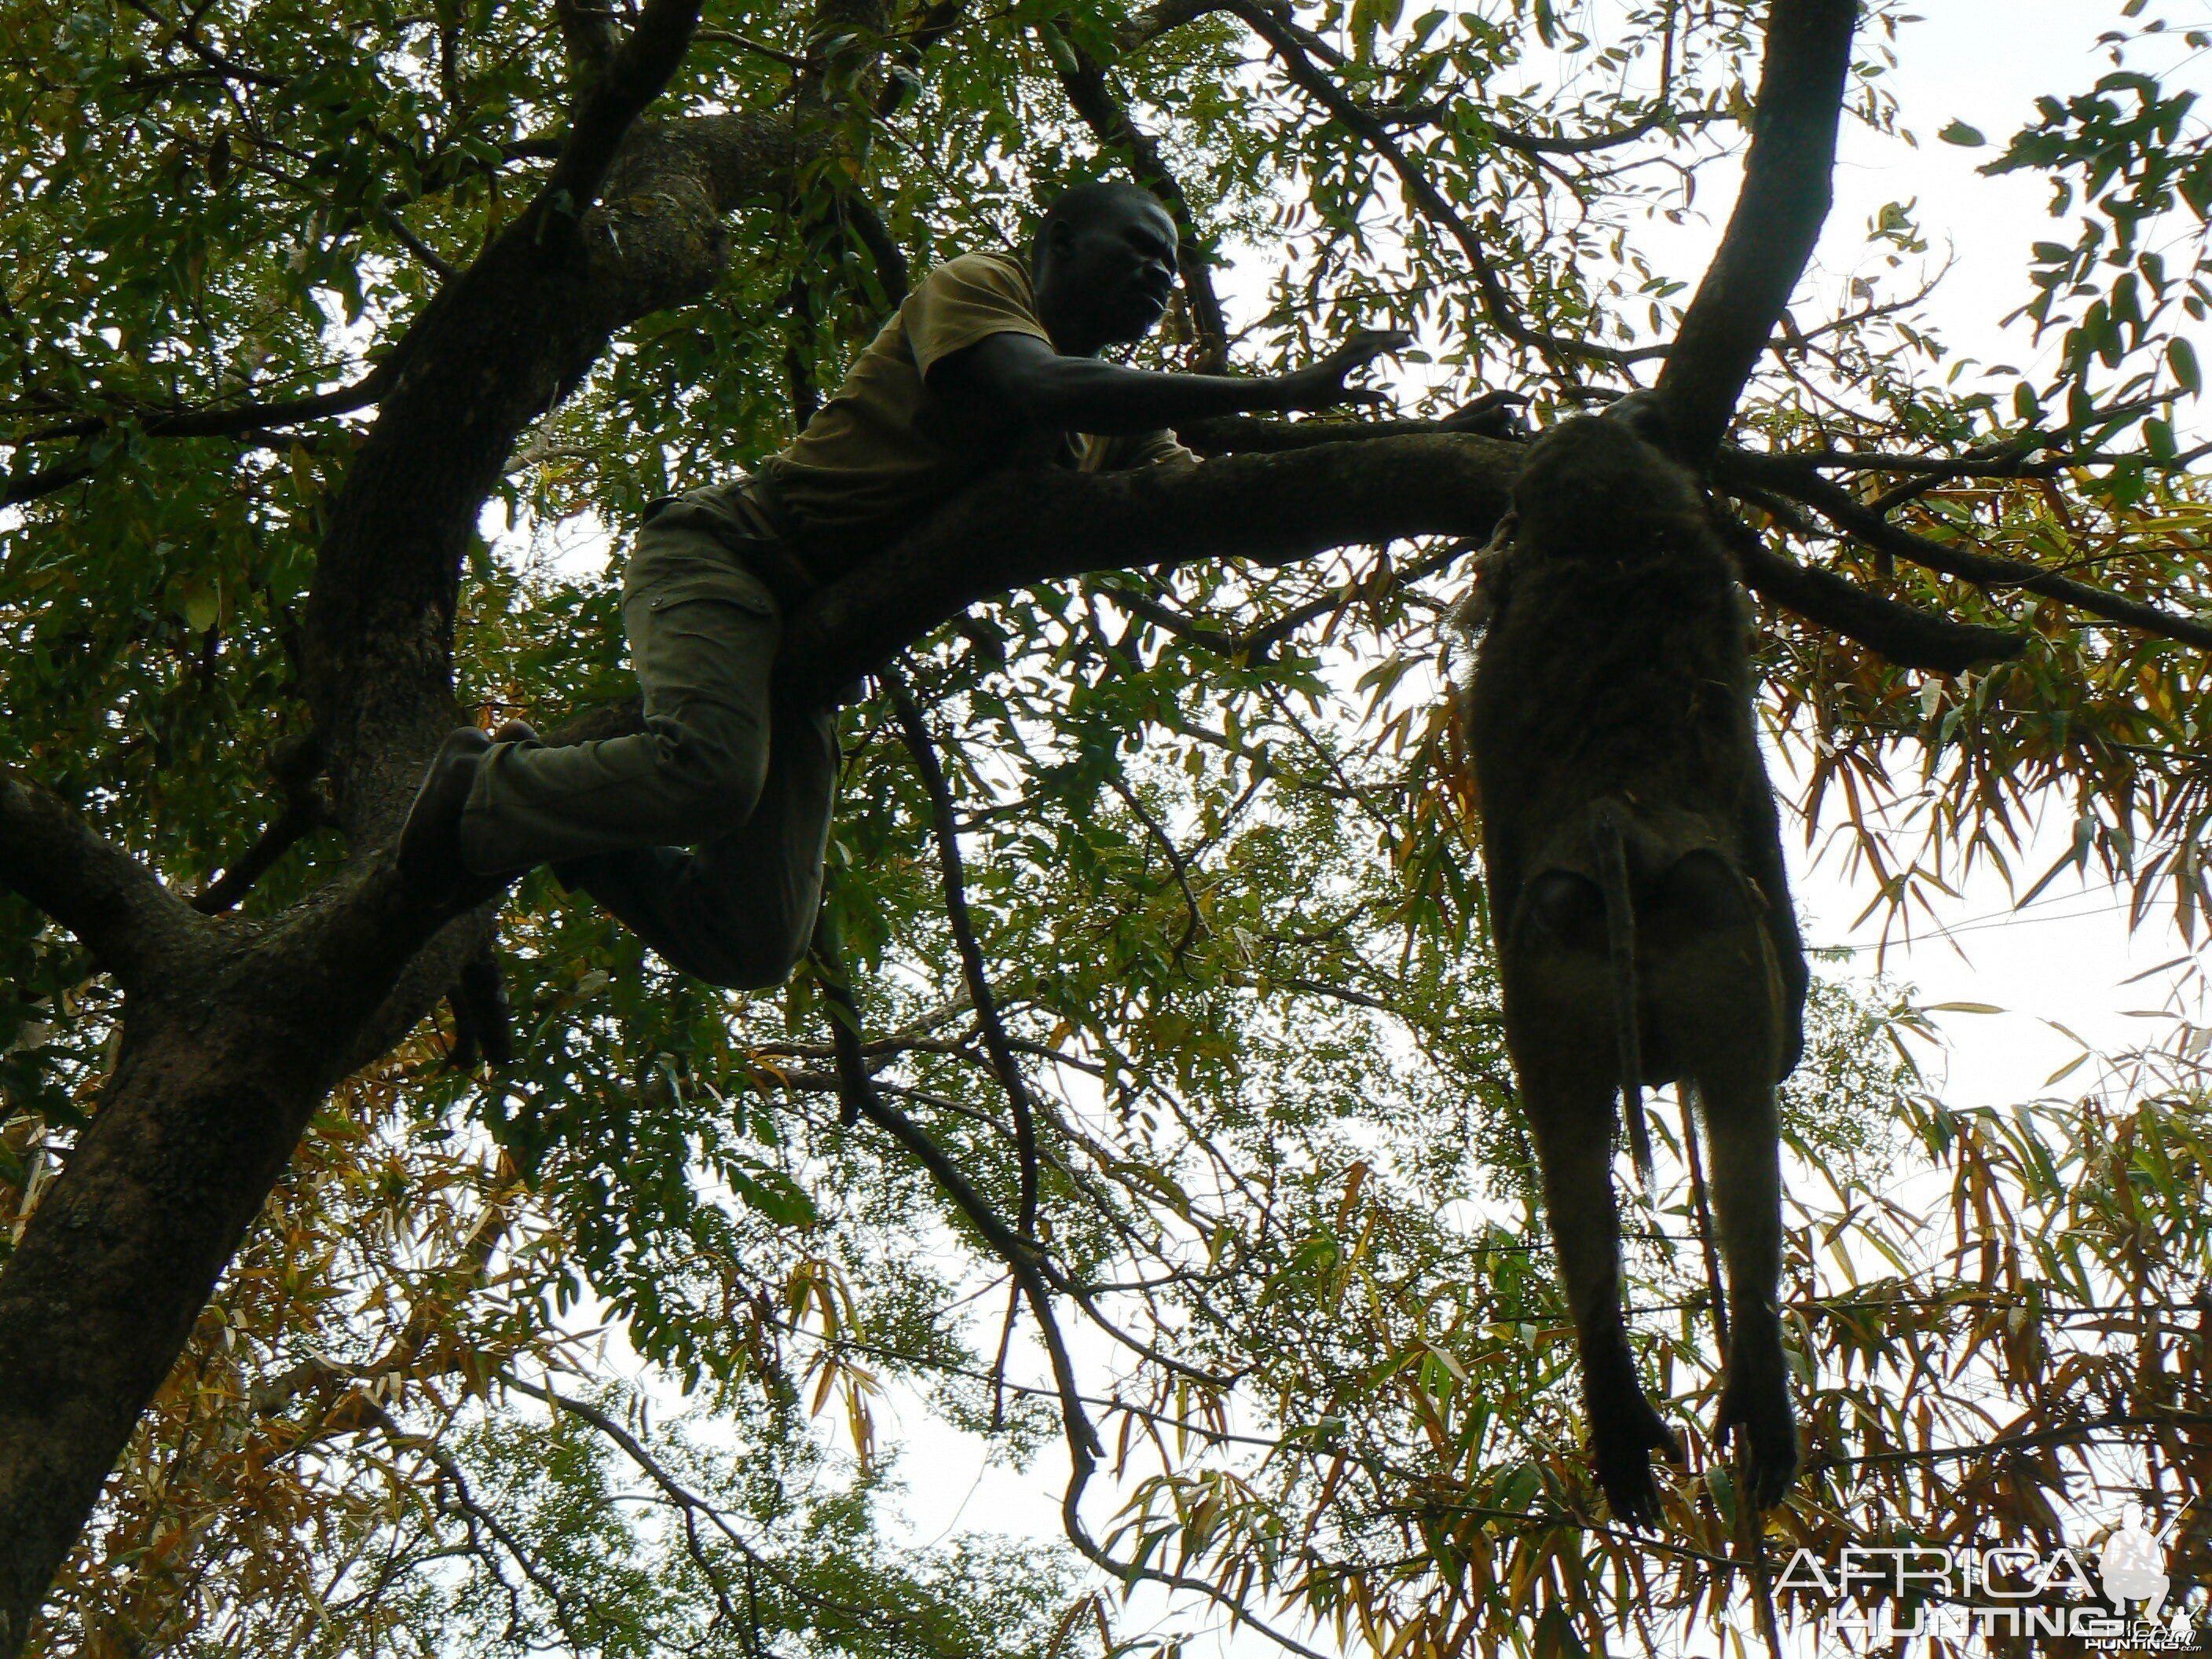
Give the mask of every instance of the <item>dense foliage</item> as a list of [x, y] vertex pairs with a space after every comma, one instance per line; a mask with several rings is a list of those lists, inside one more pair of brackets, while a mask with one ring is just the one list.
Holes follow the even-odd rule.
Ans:
[[[1645, 1364], [1693, 1442], [1659, 1537], [1610, 1528], [1580, 1459], [1571, 1359], [1500, 1038], [1468, 785], [1441, 687], [1467, 546], [1437, 541], [1261, 565], [1130, 571], [1012, 593], [930, 637], [850, 706], [831, 890], [882, 1091], [915, 1139], [843, 1124], [819, 979], [745, 998], [681, 980], [546, 872], [523, 883], [500, 921], [516, 1053], [495, 1065], [446, 1006], [323, 1109], [111, 1485], [32, 1642], [34, 1652], [1060, 1655], [1127, 1651], [1114, 1581], [1164, 1577], [1316, 1648], [1384, 1656], [1674, 1647], [1771, 1615], [1776, 1561], [1856, 1541], [2087, 1542], [2136, 1494], [2174, 1534], [2176, 1583], [2206, 1576], [2212, 1382], [2203, 1034], [2016, 1115], [1948, 1110], [1910, 1061], [1925, 1021], [1887, 988], [1824, 985], [1789, 1109], [1793, 1196], [1785, 1296], [1799, 1352], [1809, 1474], [1760, 1540], [1708, 1443], [1716, 1366], [1705, 1261], [1675, 1120], [1632, 1228], [1632, 1306]], [[711, 5], [657, 118], [794, 110], [812, 146], [727, 217], [734, 254], [714, 293], [638, 320], [518, 449], [465, 568], [455, 663], [464, 708], [552, 722], [626, 690], [609, 542], [649, 498], [727, 475], [779, 446], [916, 269], [966, 247], [1009, 246], [1060, 183], [1124, 165], [1175, 181], [1200, 250], [1158, 360], [1291, 363], [1358, 321], [1416, 329], [1433, 414], [1485, 386], [1525, 388], [1540, 422], [1644, 378], [1700, 273], [1655, 267], [1638, 240], [1745, 143], [1761, 13], [1743, 4], [1479, 0], [1414, 15], [1392, 0], [963, 5]], [[0, 214], [0, 755], [187, 893], [272, 852], [238, 913], [273, 917], [331, 878], [348, 854], [304, 750], [298, 619], [336, 489], [414, 320], [534, 193], [606, 15], [556, 4], [4, 0]], [[1773, 724], [1808, 778], [1807, 825], [1853, 834], [1871, 901], [1907, 909], [1974, 859], [2011, 860], [2030, 806], [2057, 794], [2079, 818], [2074, 859], [2192, 920], [2207, 915], [2208, 502], [2176, 403], [2197, 390], [2212, 162], [2186, 91], [2133, 68], [2163, 24], [2138, 0], [2114, 9], [2113, 73], [2045, 100], [1992, 163], [2050, 177], [2058, 220], [2015, 304], [2063, 348], [2046, 380], [1957, 374], [1921, 313], [1924, 244], [1899, 206], [1847, 292], [1811, 295], [1753, 385], [1720, 487], [1768, 543], [1887, 597], [2023, 635], [2017, 656], [1955, 676], [1913, 670], [1770, 605], [1761, 611]], [[66, 932], [0, 894], [0, 1210], [17, 1237], [116, 1067], [120, 995]], [[1105, 1473], [1069, 1498], [1075, 1545], [898, 1542], [887, 1395], [1046, 1468], [1095, 1430]], [[1056, 1360], [981, 1218], [1015, 1218], [1031, 1190], [1067, 1352]], [[1881, 71], [1910, 23], [1869, 5], [1847, 118], [1895, 128]], [[1216, 341], [1208, 260], [1240, 276]], [[648, 1380], [618, 1382], [602, 1333]]]

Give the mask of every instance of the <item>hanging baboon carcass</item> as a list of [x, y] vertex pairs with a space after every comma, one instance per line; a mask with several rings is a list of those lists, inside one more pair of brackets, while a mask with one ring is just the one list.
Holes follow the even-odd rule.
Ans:
[[1639, 1387], [1624, 1324], [1618, 1212], [1612, 1176], [1618, 1095], [1637, 1161], [1649, 1178], [1641, 1088], [1680, 1082], [1693, 1091], [1705, 1131], [1730, 1318], [1718, 1428], [1744, 1436], [1753, 1498], [1762, 1509], [1778, 1502], [1796, 1474], [1798, 1453], [1776, 1295], [1782, 1256], [1776, 1086], [1799, 1058], [1807, 974], [1781, 854], [1776, 808], [1757, 742], [1746, 605], [1698, 484], [1660, 449], [1657, 406], [1639, 397], [1550, 429], [1532, 447], [1514, 492], [1515, 522], [1462, 615], [1477, 640], [1462, 711], [1480, 794], [1491, 922], [1500, 965], [1507, 1039], [1539, 1160], [1547, 1211], [1579, 1345], [1591, 1455], [1613, 1514], [1636, 1523], [1656, 1520], [1650, 1453], [1680, 1461], [1680, 1443]]

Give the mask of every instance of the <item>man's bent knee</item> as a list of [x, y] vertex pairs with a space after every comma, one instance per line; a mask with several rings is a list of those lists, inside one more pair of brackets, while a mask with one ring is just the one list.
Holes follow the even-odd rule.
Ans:
[[670, 714], [652, 716], [647, 722], [653, 754], [650, 800], [640, 799], [641, 817], [651, 816], [656, 826], [655, 840], [669, 845], [693, 845], [720, 836], [749, 820], [759, 803], [768, 769], [768, 733], [764, 723], [739, 711], [694, 703]]
[[681, 945], [668, 941], [655, 946], [669, 964], [696, 978], [726, 989], [751, 992], [774, 990], [786, 982], [805, 957], [811, 929], [798, 938], [752, 937], [717, 939], [709, 946], [690, 941]]

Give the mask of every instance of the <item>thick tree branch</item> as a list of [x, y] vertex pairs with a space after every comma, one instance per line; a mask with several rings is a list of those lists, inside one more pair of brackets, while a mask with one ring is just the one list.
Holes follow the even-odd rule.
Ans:
[[[380, 838], [405, 804], [422, 760], [452, 722], [450, 631], [460, 562], [480, 505], [501, 475], [516, 437], [590, 370], [613, 331], [637, 316], [704, 292], [726, 266], [728, 240], [720, 217], [732, 204], [787, 180], [802, 149], [788, 116], [715, 116], [636, 129], [617, 164], [606, 208], [581, 216], [578, 235], [538, 233], [561, 208], [551, 188], [417, 318], [398, 350], [406, 357], [334, 501], [304, 620], [303, 686], [329, 756], [331, 791], [339, 823], [356, 845]], [[641, 73], [611, 70], [586, 98], [603, 101], [627, 80], [635, 102]], [[663, 47], [682, 31], [660, 14]], [[630, 46], [654, 37], [641, 26]]]
[[1099, 476], [1044, 471], [1004, 473], [972, 489], [924, 525], [817, 594], [790, 619], [779, 665], [780, 690], [802, 702], [817, 700], [985, 597], [1035, 583], [1110, 569], [1236, 556], [1279, 563], [1340, 546], [1431, 534], [1486, 538], [1504, 510], [1524, 450], [1517, 444], [1432, 431], [1278, 455], [1245, 455]]
[[2059, 600], [2089, 614], [2203, 648], [2212, 648], [2212, 624], [2083, 584], [2020, 561], [1994, 557], [1923, 537], [1891, 524], [1847, 491], [1788, 457], [1729, 449], [1717, 460], [1715, 475], [1725, 484], [1734, 479], [1812, 506], [1845, 534], [1875, 551], [1990, 588], [2020, 588]]
[[0, 875], [84, 931], [137, 994], [99, 1105], [0, 1272], [0, 1654], [12, 1653], [146, 1403], [169, 1373], [197, 1316], [321, 1100], [349, 1069], [402, 975], [450, 913], [410, 890], [384, 860], [335, 883], [273, 923], [216, 923], [198, 916], [32, 791], [0, 783]]
[[1837, 131], [1849, 68], [1857, 0], [1771, 0], [1753, 140], [1737, 203], [1719, 249], [1684, 318], [1657, 385], [1674, 447], [1681, 459], [1701, 465], [1727, 433], [1738, 400], [1814, 251], [1831, 203]]
[[[1899, 665], [1949, 673], [2016, 656], [2025, 646], [2022, 637], [2006, 631], [1954, 622], [1869, 593], [1832, 573], [1801, 566], [1771, 551], [1749, 527], [1717, 514], [1717, 520], [1737, 556], [1746, 584], [1762, 596], [1819, 626], [1857, 640]], [[1225, 417], [1210, 421], [1177, 435], [1201, 450], [1285, 455], [1330, 442], [1370, 441], [1438, 431], [1449, 424], [1408, 421], [1288, 422], [1255, 417]], [[1266, 648], [1336, 603], [1324, 599], [1282, 620], [1289, 624], [1235, 638], [1184, 625], [1192, 637], [1229, 655]], [[1756, 453], [1730, 449], [1719, 465], [1729, 479], [1741, 483], [1743, 469], [1764, 464]], [[1173, 623], [1139, 596], [1115, 595], [1115, 599], [1168, 627]]]
[[0, 883], [70, 930], [128, 990], [156, 989], [205, 948], [208, 926], [164, 886], [151, 871], [93, 831], [53, 794], [0, 773]]
[[1237, 453], [1285, 453], [1328, 444], [1365, 441], [1382, 437], [1457, 434], [1492, 438], [1513, 435], [1497, 428], [1501, 416], [1507, 416], [1506, 404], [1527, 401], [1520, 394], [1493, 391], [1479, 396], [1457, 412], [1438, 420], [1389, 418], [1367, 420], [1321, 418], [1294, 421], [1247, 416], [1217, 416], [1179, 428], [1176, 435], [1184, 445], [1204, 455]]
[[1945, 618], [1871, 594], [1833, 573], [1799, 564], [1771, 550], [1755, 531], [1725, 513], [1715, 512], [1713, 520], [1736, 557], [1745, 584], [1760, 597], [1820, 626], [1864, 644], [1899, 666], [1955, 675], [1979, 666], [2018, 657], [2027, 645], [2024, 635]]

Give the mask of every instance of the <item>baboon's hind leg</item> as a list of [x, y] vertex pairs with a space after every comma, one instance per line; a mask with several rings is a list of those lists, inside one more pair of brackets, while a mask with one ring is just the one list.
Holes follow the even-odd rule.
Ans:
[[1719, 1431], [1735, 1430], [1746, 1438], [1753, 1497], [1759, 1509], [1772, 1508], [1787, 1493], [1798, 1469], [1799, 1452], [1777, 1294], [1781, 1267], [1780, 1183], [1774, 1090], [1767, 1073], [1747, 1070], [1709, 1075], [1698, 1089], [1711, 1157], [1711, 1193], [1727, 1276], [1730, 1322], [1726, 1381], [1716, 1423]]
[[1676, 1437], [1644, 1395], [1635, 1371], [1623, 1316], [1619, 1217], [1612, 1171], [1615, 1123], [1614, 1032], [1604, 947], [1602, 902], [1595, 886], [1578, 877], [1554, 872], [1531, 884], [1508, 961], [1505, 988], [1508, 1034], [1540, 1162], [1547, 1214], [1564, 1288], [1576, 1326], [1593, 1463], [1614, 1516], [1632, 1524], [1655, 1524], [1660, 1510], [1650, 1462], [1654, 1450], [1678, 1463], [1682, 1455]]
[[1685, 1036], [1686, 1067], [1695, 1079], [1709, 1155], [1711, 1193], [1726, 1272], [1730, 1338], [1717, 1429], [1742, 1435], [1753, 1500], [1759, 1509], [1773, 1507], [1786, 1493], [1798, 1467], [1798, 1447], [1777, 1295], [1782, 1265], [1781, 1188], [1774, 1082], [1785, 1036], [1775, 970], [1757, 912], [1741, 878], [1717, 854], [1698, 851], [1681, 859], [1651, 897], [1652, 933], [1664, 944], [1665, 969], [1654, 976], [1660, 1018]]

